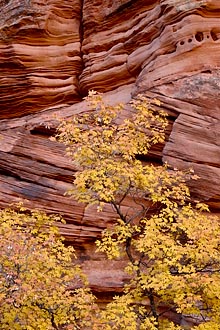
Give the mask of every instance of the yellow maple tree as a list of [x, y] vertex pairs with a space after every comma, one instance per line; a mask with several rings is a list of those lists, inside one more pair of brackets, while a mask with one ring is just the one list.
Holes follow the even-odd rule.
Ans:
[[[115, 223], [113, 227], [103, 231], [101, 240], [97, 241], [98, 250], [106, 253], [109, 259], [127, 256], [128, 262], [126, 270], [130, 275], [130, 281], [125, 285], [123, 295], [116, 297], [101, 314], [102, 329], [159, 330], [195, 329], [200, 330], [220, 329], [220, 232], [219, 219], [208, 214], [208, 207], [201, 203], [192, 203], [186, 181], [196, 177], [192, 170], [185, 172], [172, 169], [167, 165], [155, 166], [140, 160], [143, 155], [147, 157], [150, 149], [153, 145], [164, 141], [167, 122], [167, 115], [159, 108], [160, 104], [159, 100], [150, 100], [142, 94], [132, 101], [130, 115], [123, 120], [121, 115], [123, 105], [111, 106], [104, 102], [101, 95], [91, 91], [88, 97], [92, 111], [74, 117], [70, 120], [61, 122], [56, 139], [66, 145], [68, 154], [77, 168], [72, 190], [67, 192], [77, 200], [89, 205], [97, 203], [97, 211], [101, 212], [106, 203], [110, 203], [115, 213]], [[127, 198], [131, 203], [131, 207], [125, 207]], [[170, 315], [177, 315], [173, 323]], [[191, 322], [187, 325], [186, 318], [190, 318]]]

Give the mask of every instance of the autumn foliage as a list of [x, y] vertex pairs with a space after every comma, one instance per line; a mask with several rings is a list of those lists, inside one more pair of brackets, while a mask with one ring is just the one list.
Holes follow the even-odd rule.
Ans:
[[[159, 107], [159, 100], [148, 100], [145, 96], [141, 95], [131, 102], [130, 116], [123, 120], [123, 105], [113, 106], [104, 103], [101, 95], [91, 91], [87, 99], [90, 103], [92, 111], [76, 116], [70, 120], [61, 122], [57, 137], [59, 141], [66, 144], [68, 155], [78, 168], [72, 190], [67, 192], [77, 200], [89, 205], [97, 203], [97, 211], [101, 212], [106, 203], [110, 203], [115, 213], [115, 223], [112, 228], [104, 230], [102, 237], [97, 243], [98, 250], [106, 253], [108, 258], [127, 258], [128, 262], [125, 271], [130, 274], [130, 282], [125, 286], [123, 295], [115, 297], [100, 315], [101, 329], [136, 330], [150, 330], [163, 329], [169, 330], [186, 329], [209, 330], [220, 329], [220, 234], [219, 219], [209, 215], [207, 207], [203, 204], [190, 201], [190, 195], [186, 180], [197, 179], [192, 170], [184, 172], [171, 169], [168, 165], [156, 166], [140, 161], [142, 155], [146, 158], [150, 149], [153, 145], [164, 141], [167, 122], [166, 115]], [[131, 203], [131, 207], [126, 206], [128, 199]], [[169, 319], [172, 312], [174, 323]], [[187, 326], [187, 319], [191, 320]]]
[[72, 247], [65, 247], [56, 227], [58, 217], [50, 216], [38, 211], [28, 211], [21, 207], [15, 209], [5, 209], [0, 212], [0, 330], [55, 330], [62, 329], [67, 330], [80, 329], [84, 329], [86, 325], [91, 324], [93, 316], [93, 298], [89, 290], [86, 286], [85, 280], [78, 266], [74, 266], [73, 262], [74, 256], [74, 251]]
[[67, 121], [61, 121], [56, 139], [66, 145], [67, 154], [71, 158], [77, 169], [72, 188], [68, 193], [75, 199], [88, 205], [97, 204], [97, 212], [102, 212], [107, 203], [111, 205], [115, 213], [113, 226], [103, 231], [101, 239], [96, 242], [98, 251], [104, 252], [109, 259], [127, 259], [127, 267], [123, 270], [130, 275], [130, 280], [124, 287], [122, 294], [116, 297], [100, 311], [97, 305], [95, 299], [81, 270], [75, 263], [74, 248], [65, 246], [57, 225], [62, 219], [58, 216], [49, 216], [39, 211], [26, 210], [22, 205], [0, 211], [0, 330], [77, 330], [82, 329], [101, 330], [215, 330], [220, 329], [220, 227], [218, 218], [210, 215], [206, 205], [192, 200], [186, 182], [197, 178], [193, 170], [181, 171], [171, 168], [167, 165], [152, 165], [147, 157], [153, 145], [164, 142], [168, 116], [160, 109], [160, 102], [156, 100], [149, 100], [142, 94], [131, 102], [129, 111], [125, 113], [122, 105], [112, 106], [104, 103], [101, 95], [91, 91], [87, 99], [91, 107], [91, 111], [78, 115]]

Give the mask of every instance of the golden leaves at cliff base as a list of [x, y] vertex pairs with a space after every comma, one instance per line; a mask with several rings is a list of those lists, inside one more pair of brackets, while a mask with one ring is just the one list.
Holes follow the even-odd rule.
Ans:
[[79, 267], [73, 264], [74, 257], [74, 251], [72, 247], [65, 247], [57, 229], [56, 224], [60, 217], [56, 216], [49, 216], [39, 211], [31, 211], [25, 210], [22, 206], [17, 209], [7, 209], [0, 211], [0, 329], [5, 330], [43, 330], [62, 329], [67, 330], [80, 329], [92, 322], [94, 308], [93, 307], [94, 299], [87, 287], [85, 279]]

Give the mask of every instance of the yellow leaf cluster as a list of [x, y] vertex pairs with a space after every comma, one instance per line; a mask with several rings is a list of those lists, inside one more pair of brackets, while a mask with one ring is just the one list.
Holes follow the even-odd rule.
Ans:
[[[138, 181], [140, 186], [144, 184], [142, 180], [151, 178], [144, 173], [151, 170], [151, 168], [143, 168], [141, 164], [136, 158], [137, 155], [147, 154], [152, 145], [163, 141], [165, 137], [164, 129], [167, 125], [166, 114], [162, 111], [155, 110], [153, 104], [145, 96], [141, 95], [135, 100], [131, 101], [132, 111], [130, 118], [121, 121], [120, 114], [123, 109], [122, 105], [114, 106], [106, 105], [103, 101], [101, 95], [92, 91], [87, 98], [92, 108], [91, 112], [74, 117], [68, 121], [62, 121], [58, 129], [57, 139], [62, 142], [67, 146], [67, 154], [72, 158], [73, 162], [80, 169], [76, 174], [73, 188], [69, 193], [81, 202], [90, 203], [110, 202], [114, 200], [116, 195], [125, 193], [133, 188], [131, 184], [132, 181]], [[149, 180], [148, 185], [152, 184]]]
[[41, 330], [68, 329], [80, 329], [86, 325], [91, 324], [92, 313], [88, 314], [94, 304], [94, 298], [90, 292], [86, 287], [84, 277], [79, 267], [73, 265], [74, 252], [73, 248], [64, 246], [62, 237], [60, 237], [56, 222], [61, 217], [53, 216], [49, 216], [39, 211], [30, 211], [21, 207], [15, 209], [11, 208], [0, 211], [0, 329], [5, 330]]

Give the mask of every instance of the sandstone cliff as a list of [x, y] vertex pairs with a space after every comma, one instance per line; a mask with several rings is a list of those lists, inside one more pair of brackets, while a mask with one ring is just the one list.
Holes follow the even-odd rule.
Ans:
[[112, 210], [107, 207], [102, 214], [86, 208], [63, 194], [71, 185], [74, 168], [64, 154], [63, 146], [48, 139], [55, 131], [57, 124], [56, 115], [66, 118], [74, 114], [85, 110], [87, 106], [82, 100], [90, 88], [105, 93], [105, 98], [112, 103], [123, 102], [127, 104], [135, 94], [143, 92], [162, 101], [162, 106], [169, 114], [170, 125], [165, 146], [152, 151], [151, 157], [157, 161], [166, 161], [177, 168], [186, 168], [193, 167], [200, 179], [190, 183], [193, 196], [202, 199], [209, 204], [213, 212], [220, 213], [220, 5], [219, 0], [151, 0], [48, 0], [1, 0], [0, 5], [0, 201], [0, 207], [4, 207], [10, 203], [22, 200], [29, 207], [43, 208], [46, 212], [60, 212], [67, 219], [67, 224], [60, 229], [68, 241], [80, 247], [79, 257], [88, 273], [93, 287], [99, 291], [117, 291], [126, 279], [116, 263], [102, 261], [102, 256], [94, 254], [93, 240], [113, 218]]

